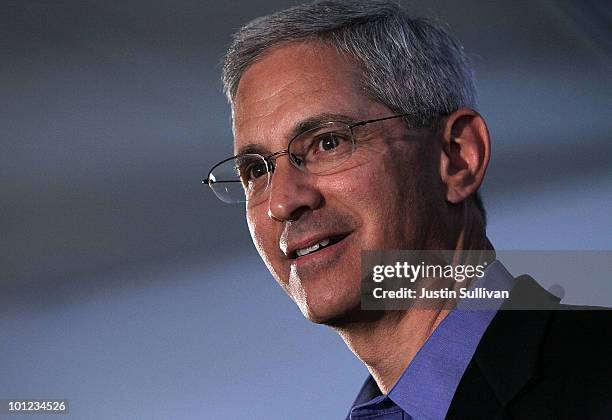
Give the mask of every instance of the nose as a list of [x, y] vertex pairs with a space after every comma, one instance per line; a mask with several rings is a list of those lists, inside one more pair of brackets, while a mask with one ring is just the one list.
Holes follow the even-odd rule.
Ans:
[[292, 164], [289, 159], [284, 157], [276, 160], [274, 170], [271, 176], [269, 190], [269, 203], [268, 216], [274, 220], [283, 222], [296, 220], [304, 213], [315, 209], [319, 207], [323, 201], [321, 193], [317, 187], [312, 183], [312, 175], [306, 173], [300, 170]]

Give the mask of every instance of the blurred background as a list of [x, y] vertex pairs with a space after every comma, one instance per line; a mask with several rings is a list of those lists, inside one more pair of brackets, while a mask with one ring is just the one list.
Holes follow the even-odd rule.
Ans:
[[[332, 330], [309, 324], [274, 282], [254, 251], [244, 220], [244, 209], [222, 204], [199, 182], [211, 165], [232, 152], [229, 109], [221, 92], [220, 63], [234, 31], [253, 18], [297, 3], [273, 0], [244, 2], [109, 0], [50, 1], [4, 0], [0, 12], [0, 398], [69, 398], [71, 418], [86, 419], [235, 419], [337, 419], [345, 415], [367, 373]], [[482, 113], [488, 121], [493, 140], [493, 157], [482, 195], [489, 215], [489, 236], [497, 249], [584, 250], [612, 249], [612, 134], [612, 16], [608, 3], [594, 0], [466, 1], [423, 0], [404, 3], [416, 14], [442, 19], [461, 40], [475, 62]], [[596, 293], [572, 303], [598, 303]]]

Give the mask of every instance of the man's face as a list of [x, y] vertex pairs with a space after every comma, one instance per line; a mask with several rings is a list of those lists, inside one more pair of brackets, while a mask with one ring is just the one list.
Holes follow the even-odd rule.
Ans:
[[[360, 311], [360, 263], [362, 250], [391, 249], [427, 249], [433, 247], [435, 220], [444, 196], [438, 172], [439, 148], [431, 134], [425, 130], [407, 130], [401, 118], [366, 125], [355, 130], [356, 148], [351, 157], [332, 174], [322, 175], [307, 174], [292, 166], [286, 155], [278, 158], [265, 200], [246, 206], [248, 226], [256, 247], [271, 273], [308, 318], [317, 323], [337, 324], [348, 321]], [[254, 145], [265, 155], [285, 149], [301, 123], [321, 117], [323, 122], [332, 119], [353, 122], [395, 115], [393, 111], [366, 96], [359, 83], [360, 69], [353, 61], [318, 43], [290, 44], [273, 49], [246, 71], [239, 84], [233, 108], [236, 153]], [[297, 256], [296, 251], [332, 238], [329, 244], [310, 254]]]

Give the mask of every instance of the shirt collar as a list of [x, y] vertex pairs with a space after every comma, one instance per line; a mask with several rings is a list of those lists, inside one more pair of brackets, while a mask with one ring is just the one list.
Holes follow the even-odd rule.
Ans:
[[[424, 344], [388, 395], [384, 396], [371, 376], [366, 379], [354, 403], [352, 408], [374, 404], [378, 405], [388, 398], [412, 417], [420, 419], [439, 419], [445, 417], [460, 381], [484, 333], [504, 300], [501, 299], [487, 301], [485, 306], [479, 306], [478, 302], [459, 304], [457, 308], [449, 313]], [[469, 288], [485, 287], [489, 290], [512, 290], [515, 280], [499, 261], [493, 261], [485, 271], [485, 275]]]

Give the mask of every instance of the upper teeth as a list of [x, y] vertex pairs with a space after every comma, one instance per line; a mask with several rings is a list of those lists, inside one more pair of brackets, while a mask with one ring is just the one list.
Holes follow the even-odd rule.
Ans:
[[299, 249], [295, 253], [299, 256], [303, 256], [313, 252], [321, 248], [327, 246], [330, 242], [329, 238], [324, 240], [307, 248]]

